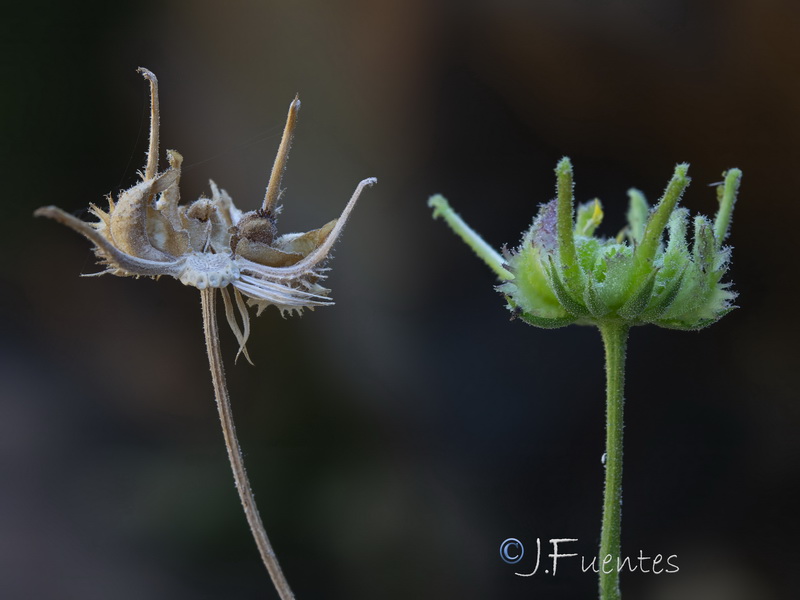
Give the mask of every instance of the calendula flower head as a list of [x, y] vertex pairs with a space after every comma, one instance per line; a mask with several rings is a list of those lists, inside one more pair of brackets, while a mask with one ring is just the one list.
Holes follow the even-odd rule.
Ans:
[[616, 322], [630, 326], [650, 323], [671, 329], [696, 330], [710, 325], [735, 308], [732, 303], [736, 295], [722, 279], [728, 268], [732, 248], [723, 244], [728, 232], [742, 174], [737, 168], [727, 171], [717, 189], [719, 208], [714, 221], [702, 215], [691, 218], [693, 237], [691, 244], [687, 239], [690, 217], [687, 209], [678, 207], [678, 202], [689, 183], [688, 164], [679, 164], [658, 203], [651, 209], [640, 190], [629, 190], [628, 226], [615, 238], [597, 237], [594, 233], [604, 217], [599, 199], [580, 205], [574, 215], [572, 164], [564, 157], [556, 167], [557, 197], [541, 206], [538, 214], [516, 250], [498, 253], [482, 240], [450, 207], [440, 194], [429, 199], [434, 218], [441, 216], [496, 273], [503, 283], [496, 288], [505, 295], [510, 309], [531, 325], [544, 328], [556, 328], [572, 324], [595, 325]]
[[[377, 181], [373, 178], [361, 181], [340, 217], [317, 229], [306, 232], [278, 235], [276, 224], [279, 211], [280, 182], [288, 155], [300, 105], [298, 97], [291, 103], [286, 125], [262, 206], [257, 210], [244, 213], [236, 207], [228, 194], [211, 181], [211, 198], [202, 197], [187, 205], [179, 205], [182, 156], [174, 150], [166, 151], [170, 168], [158, 173], [159, 119], [158, 86], [155, 74], [145, 69], [139, 70], [150, 83], [151, 97], [150, 143], [146, 164], [139, 183], [120, 193], [115, 202], [109, 195], [107, 210], [92, 204], [89, 210], [99, 221], [87, 223], [54, 206], [41, 207], [33, 214], [51, 218], [73, 229], [94, 243], [94, 251], [106, 269], [99, 274], [158, 277], [168, 275], [199, 289], [220, 288], [228, 321], [246, 356], [245, 343], [249, 334], [249, 315], [242, 296], [260, 313], [266, 306], [275, 305], [282, 314], [332, 304], [328, 289], [317, 283], [325, 277], [323, 267], [362, 190]], [[227, 286], [232, 286], [243, 327], [237, 323]]]

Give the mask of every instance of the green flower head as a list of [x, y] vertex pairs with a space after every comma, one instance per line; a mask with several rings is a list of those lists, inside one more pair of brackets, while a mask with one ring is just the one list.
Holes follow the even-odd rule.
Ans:
[[556, 167], [557, 197], [544, 204], [516, 250], [498, 253], [488, 245], [452, 210], [444, 197], [437, 195], [428, 200], [435, 217], [441, 216], [504, 281], [497, 289], [505, 295], [510, 309], [531, 325], [546, 328], [556, 328], [572, 324], [601, 325], [614, 322], [630, 326], [651, 323], [671, 329], [696, 330], [710, 325], [735, 308], [732, 303], [736, 295], [722, 279], [729, 265], [731, 247], [722, 245], [728, 232], [742, 174], [737, 168], [727, 171], [717, 189], [719, 208], [714, 221], [700, 214], [692, 220], [692, 241], [687, 240], [690, 219], [688, 210], [677, 206], [681, 196], [690, 182], [687, 164], [679, 164], [658, 203], [651, 209], [640, 191], [631, 188], [628, 224], [616, 238], [595, 237], [594, 233], [604, 216], [598, 199], [578, 206], [576, 217], [574, 209], [572, 164], [568, 158], [563, 158]]

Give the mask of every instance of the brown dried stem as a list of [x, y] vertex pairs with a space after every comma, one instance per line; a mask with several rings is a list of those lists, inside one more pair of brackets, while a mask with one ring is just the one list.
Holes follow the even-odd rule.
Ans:
[[245, 469], [240, 446], [236, 434], [221, 356], [216, 311], [215, 288], [210, 287], [201, 290], [201, 298], [206, 346], [218, 410], [228, 455], [231, 465], [237, 490], [249, 525], [263, 561], [282, 600], [294, 600], [294, 596], [284, 575], [264, 528]]
[[287, 119], [280, 144], [273, 166], [270, 177], [262, 208], [265, 212], [270, 213], [275, 210], [280, 194], [280, 185], [290, 149], [300, 107], [300, 101], [297, 95], [290, 105]]
[[147, 160], [144, 177], [144, 181], [152, 179], [157, 175], [158, 165], [159, 132], [160, 116], [158, 90], [158, 82], [155, 74], [143, 67], [139, 67], [138, 71], [150, 82], [151, 110], [149, 147], [147, 155]]

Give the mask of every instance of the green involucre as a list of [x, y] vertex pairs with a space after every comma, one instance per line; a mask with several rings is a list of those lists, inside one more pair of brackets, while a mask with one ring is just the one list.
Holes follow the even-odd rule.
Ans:
[[435, 216], [443, 216], [455, 230], [504, 281], [497, 289], [506, 295], [510, 308], [532, 325], [550, 328], [572, 324], [599, 325], [614, 323], [629, 326], [651, 323], [667, 328], [693, 330], [708, 326], [732, 310], [736, 295], [722, 279], [728, 268], [731, 248], [721, 245], [728, 232], [742, 172], [734, 168], [725, 173], [718, 195], [720, 207], [714, 221], [702, 216], [693, 218], [692, 240], [687, 239], [689, 212], [676, 206], [689, 183], [686, 164], [679, 164], [660, 201], [651, 210], [642, 192], [631, 189], [628, 225], [617, 238], [596, 237], [594, 233], [604, 214], [598, 200], [578, 206], [577, 217], [573, 217], [572, 166], [568, 159], [562, 159], [557, 168], [557, 198], [542, 205], [534, 222], [524, 234], [519, 248], [505, 254], [502, 266], [497, 261], [499, 254], [484, 250], [489, 246], [460, 220], [441, 196], [431, 203], [436, 209]]

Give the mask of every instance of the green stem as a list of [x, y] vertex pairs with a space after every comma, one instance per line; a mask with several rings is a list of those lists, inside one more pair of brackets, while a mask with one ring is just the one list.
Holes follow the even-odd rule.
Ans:
[[[620, 600], [618, 561], [620, 554], [622, 483], [624, 379], [626, 350], [629, 326], [621, 323], [607, 323], [599, 326], [605, 348], [606, 390], [607, 401], [606, 418], [606, 441], [604, 502], [600, 548], [598, 560], [599, 573], [599, 600]], [[608, 562], [604, 562], [609, 555], [612, 557]]]

